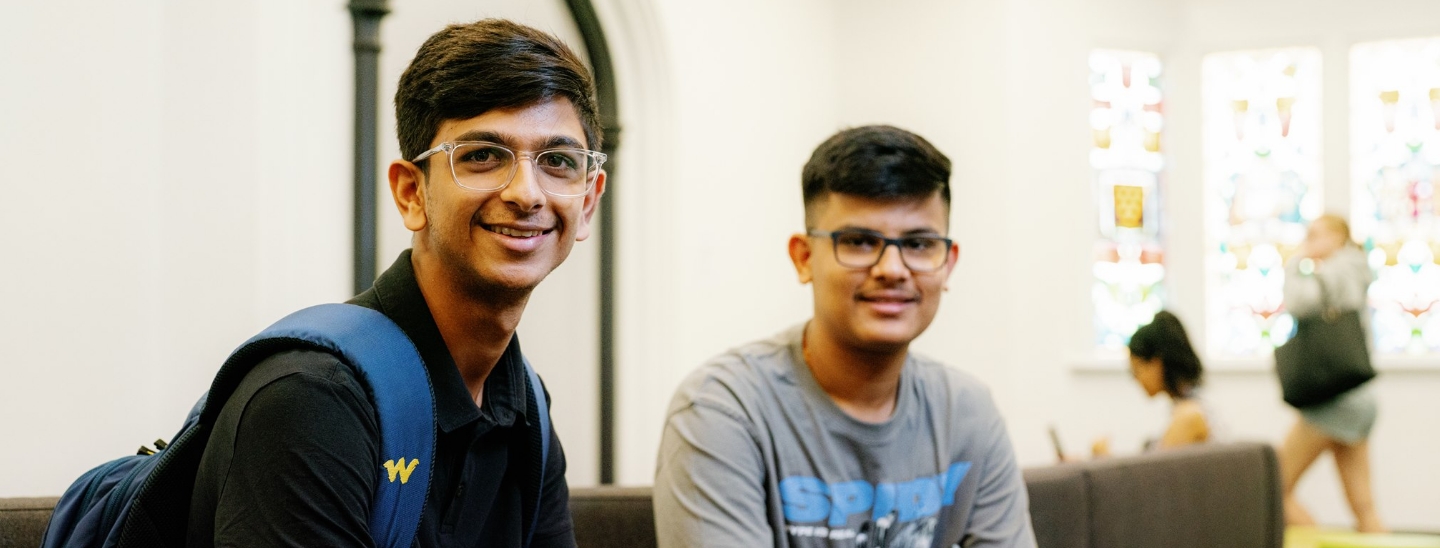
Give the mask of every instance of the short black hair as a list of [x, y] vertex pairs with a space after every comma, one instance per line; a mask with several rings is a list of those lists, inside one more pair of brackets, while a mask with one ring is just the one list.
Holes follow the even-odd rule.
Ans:
[[871, 125], [842, 130], [829, 138], [817, 147], [802, 171], [802, 186], [807, 228], [813, 228], [813, 207], [832, 192], [873, 199], [887, 200], [925, 197], [939, 191], [948, 212], [950, 204], [950, 189], [951, 161], [924, 138], [911, 132], [888, 125]]
[[451, 25], [429, 37], [401, 76], [395, 97], [397, 135], [402, 155], [407, 161], [426, 151], [443, 121], [468, 119], [497, 108], [523, 107], [559, 97], [567, 97], [577, 110], [590, 149], [599, 150], [602, 144], [602, 130], [599, 122], [595, 86], [591, 74], [579, 57], [563, 42], [553, 35], [503, 19], [485, 19], [472, 23]]
[[1141, 359], [1147, 360], [1159, 357], [1162, 368], [1162, 374], [1166, 390], [1171, 395], [1181, 397], [1188, 396], [1190, 390], [1200, 385], [1203, 380], [1203, 367], [1189, 340], [1184, 327], [1177, 316], [1170, 312], [1162, 310], [1156, 314], [1152, 322], [1137, 329], [1130, 339], [1129, 348], [1131, 354]]

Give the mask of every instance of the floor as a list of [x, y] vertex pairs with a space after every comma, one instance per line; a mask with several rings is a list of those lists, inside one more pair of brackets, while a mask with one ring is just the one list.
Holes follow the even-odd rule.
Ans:
[[1402, 534], [1387, 534], [1383, 535], [1367, 534], [1360, 534], [1352, 532], [1304, 527], [1290, 527], [1286, 529], [1285, 548], [1440, 548], [1440, 536], [1432, 535]]

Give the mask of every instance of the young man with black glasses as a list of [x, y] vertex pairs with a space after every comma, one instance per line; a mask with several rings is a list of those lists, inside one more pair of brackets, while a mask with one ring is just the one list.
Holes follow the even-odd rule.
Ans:
[[844, 130], [821, 144], [803, 169], [806, 232], [790, 237], [788, 250], [801, 282], [813, 284], [814, 317], [772, 338], [735, 348], [715, 358], [688, 377], [672, 399], [658, 456], [654, 504], [660, 548], [732, 546], [737, 547], [1035, 547], [1025, 488], [1004, 425], [987, 390], [974, 377], [909, 351], [907, 346], [931, 324], [960, 250], [948, 236], [950, 161], [922, 137], [887, 125]]
[[[589, 71], [574, 52], [553, 36], [508, 21], [485, 20], [446, 28], [427, 39], [401, 78], [395, 99], [398, 135], [403, 158], [388, 166], [390, 188], [405, 226], [413, 232], [412, 245], [373, 285], [350, 302], [384, 313], [412, 340], [423, 359], [434, 398], [436, 431], [430, 480], [413, 546], [574, 547], [563, 450], [551, 429], [546, 460], [537, 449], [544, 406], [532, 394], [515, 330], [531, 291], [567, 257], [575, 241], [589, 237], [591, 219], [605, 186], [595, 91]], [[370, 537], [368, 521], [378, 484], [386, 478], [376, 408], [353, 370], [329, 353], [297, 350], [276, 354], [258, 364], [222, 410], [200, 466], [190, 509], [187, 546], [367, 547], [384, 544]], [[389, 481], [405, 481], [411, 470], [387, 465]]]

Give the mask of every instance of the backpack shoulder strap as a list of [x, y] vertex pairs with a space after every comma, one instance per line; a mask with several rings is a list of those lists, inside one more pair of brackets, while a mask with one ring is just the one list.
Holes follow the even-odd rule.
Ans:
[[382, 463], [374, 463], [379, 480], [369, 519], [370, 533], [377, 547], [408, 548], [415, 537], [428, 493], [434, 458], [436, 429], [433, 391], [422, 359], [412, 341], [393, 321], [378, 311], [351, 304], [322, 304], [298, 311], [280, 320], [245, 343], [237, 354], [252, 345], [275, 339], [295, 339], [326, 349], [352, 366], [369, 392], [379, 420]]
[[551, 436], [551, 427], [548, 407], [543, 388], [538, 376], [527, 359], [521, 357], [523, 361], [531, 396], [536, 403], [534, 410], [538, 416], [537, 425], [537, 431], [540, 441], [540, 459], [537, 464], [538, 469], [537, 482], [535, 486], [534, 507], [530, 521], [530, 527], [525, 533], [525, 539], [524, 546], [528, 548], [531, 544], [538, 522], [545, 482], [545, 474], [547, 467]]
[[300, 310], [282, 319], [238, 347], [222, 365], [205, 397], [195, 406], [180, 433], [158, 455], [152, 470], [119, 515], [114, 542], [106, 540], [106, 547], [183, 547], [188, 513], [196, 473], [213, 426], [226, 403], [256, 364], [279, 351], [301, 348], [330, 352], [352, 367], [376, 408], [381, 436], [381, 454], [389, 463], [374, 463], [379, 480], [369, 519], [370, 535], [378, 548], [406, 548], [412, 545], [427, 498], [433, 463], [436, 430], [433, 393], [423, 361], [409, 337], [383, 313], [350, 304], [324, 304]]

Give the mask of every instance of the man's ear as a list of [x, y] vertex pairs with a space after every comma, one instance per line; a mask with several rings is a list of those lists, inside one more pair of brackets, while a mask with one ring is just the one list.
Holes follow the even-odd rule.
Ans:
[[388, 171], [389, 185], [397, 208], [402, 217], [404, 226], [413, 232], [417, 232], [427, 227], [428, 221], [425, 210], [425, 192], [424, 175], [418, 166], [406, 160], [396, 160], [390, 164]]
[[958, 263], [960, 254], [960, 250], [958, 242], [953, 242], [947, 254], [944, 274], [945, 278], [943, 289], [948, 291], [949, 287], [949, 281], [950, 277]]
[[591, 235], [591, 222], [597, 208], [598, 203], [606, 188], [607, 172], [600, 170], [590, 191], [584, 195], [584, 202], [582, 206], [582, 214], [576, 229], [576, 241], [583, 241]]
[[788, 243], [788, 253], [796, 270], [799, 282], [803, 284], [809, 283], [813, 280], [810, 262], [813, 253], [813, 249], [810, 244], [810, 239], [804, 234], [797, 233], [791, 236]]

